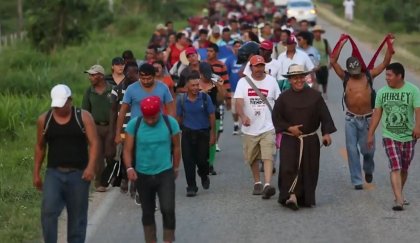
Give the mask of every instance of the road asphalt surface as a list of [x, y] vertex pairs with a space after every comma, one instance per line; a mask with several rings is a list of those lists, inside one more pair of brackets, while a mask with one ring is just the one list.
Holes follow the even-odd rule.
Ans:
[[[417, 152], [410, 168], [405, 194], [411, 205], [405, 207], [405, 212], [392, 212], [393, 196], [389, 179], [388, 163], [381, 141], [380, 130], [377, 131], [375, 162], [376, 166], [373, 183], [365, 186], [365, 190], [357, 191], [351, 186], [346, 156], [344, 126], [344, 117], [341, 104], [342, 83], [331, 69], [327, 103], [338, 131], [332, 135], [333, 142], [330, 147], [321, 149], [320, 172], [317, 190], [317, 204], [315, 208], [304, 209], [294, 212], [277, 204], [278, 191], [271, 200], [262, 200], [260, 196], [252, 196], [253, 181], [249, 167], [243, 162], [241, 136], [232, 136], [232, 119], [229, 112], [225, 118], [225, 128], [220, 141], [221, 152], [217, 153], [215, 168], [219, 175], [211, 176], [211, 189], [204, 191], [200, 185], [198, 195], [193, 198], [186, 198], [186, 183], [182, 166], [176, 184], [176, 242], [184, 243], [255, 242], [261, 243], [270, 242], [343, 242], [420, 242], [420, 156], [419, 143], [416, 147]], [[107, 192], [102, 202], [89, 221], [87, 243], [144, 242], [141, 220], [141, 210], [128, 195], [122, 195], [117, 187]], [[333, 48], [342, 31], [319, 19], [319, 23], [327, 30], [325, 35]], [[367, 45], [359, 44], [361, 51], [367, 64], [374, 53]], [[156, 216], [158, 231], [158, 242], [162, 242], [162, 224], [160, 211], [156, 211]], [[345, 45], [339, 62], [345, 68], [345, 60], [350, 54], [349, 44]], [[383, 74], [375, 79], [374, 86], [377, 90], [386, 84]], [[412, 74], [406, 74], [406, 80], [419, 84]], [[277, 172], [271, 183], [277, 187]], [[381, 55], [376, 63], [383, 60]]]

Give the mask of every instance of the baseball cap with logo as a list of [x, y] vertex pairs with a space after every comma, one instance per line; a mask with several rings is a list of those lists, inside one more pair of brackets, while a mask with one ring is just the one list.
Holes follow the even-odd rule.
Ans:
[[273, 49], [273, 44], [272, 42], [268, 40], [263, 40], [265, 41], [261, 42], [260, 47], [260, 49], [269, 50], [267, 51], [272, 51]]
[[362, 69], [360, 62], [356, 57], [352, 56], [346, 60], [346, 67], [348, 72], [352, 75], [357, 75], [361, 73], [361, 69]]
[[263, 57], [259, 55], [256, 55], [252, 56], [250, 60], [250, 64], [253, 66], [260, 64], [265, 64], [265, 61]]
[[71, 97], [71, 92], [70, 88], [66, 85], [62, 84], [58, 84], [51, 89], [51, 97], [52, 101], [51, 103], [51, 107], [55, 107], [60, 108], [64, 106], [69, 97]]
[[142, 113], [144, 117], [148, 117], [153, 116], [159, 113], [161, 109], [161, 99], [157, 96], [150, 96], [140, 101], [140, 106]]
[[100, 73], [104, 75], [105, 75], [105, 71], [103, 67], [101, 65], [95, 64], [97, 65], [93, 65], [90, 69], [85, 71], [85, 73], [91, 74], [95, 74]]

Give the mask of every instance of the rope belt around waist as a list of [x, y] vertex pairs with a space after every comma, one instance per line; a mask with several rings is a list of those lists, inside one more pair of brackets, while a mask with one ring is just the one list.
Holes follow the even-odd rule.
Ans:
[[[303, 153], [304, 144], [303, 138], [318, 134], [315, 132], [317, 131], [307, 134], [303, 134], [298, 137], [300, 143], [299, 154], [299, 160], [297, 173], [295, 178], [288, 192], [291, 193], [293, 192], [296, 186], [298, 180], [299, 174]], [[295, 137], [292, 133], [287, 132], [283, 132], [283, 134], [284, 134]]]

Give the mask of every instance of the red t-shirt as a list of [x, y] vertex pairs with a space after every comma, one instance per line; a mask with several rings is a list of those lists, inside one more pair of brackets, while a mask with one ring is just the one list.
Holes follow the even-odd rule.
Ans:
[[181, 50], [176, 47], [176, 44], [172, 44], [170, 47], [171, 52], [170, 53], [169, 60], [169, 64], [171, 68], [176, 62], [180, 60], [180, 53], [186, 48], [182, 48]]

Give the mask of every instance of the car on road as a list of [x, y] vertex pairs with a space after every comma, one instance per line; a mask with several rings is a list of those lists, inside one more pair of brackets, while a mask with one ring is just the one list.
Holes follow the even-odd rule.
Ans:
[[289, 0], [287, 6], [286, 12], [288, 18], [293, 17], [295, 17], [298, 22], [304, 20], [306, 20], [311, 23], [312, 26], [316, 24], [317, 16], [317, 14], [314, 3], [310, 0]]

